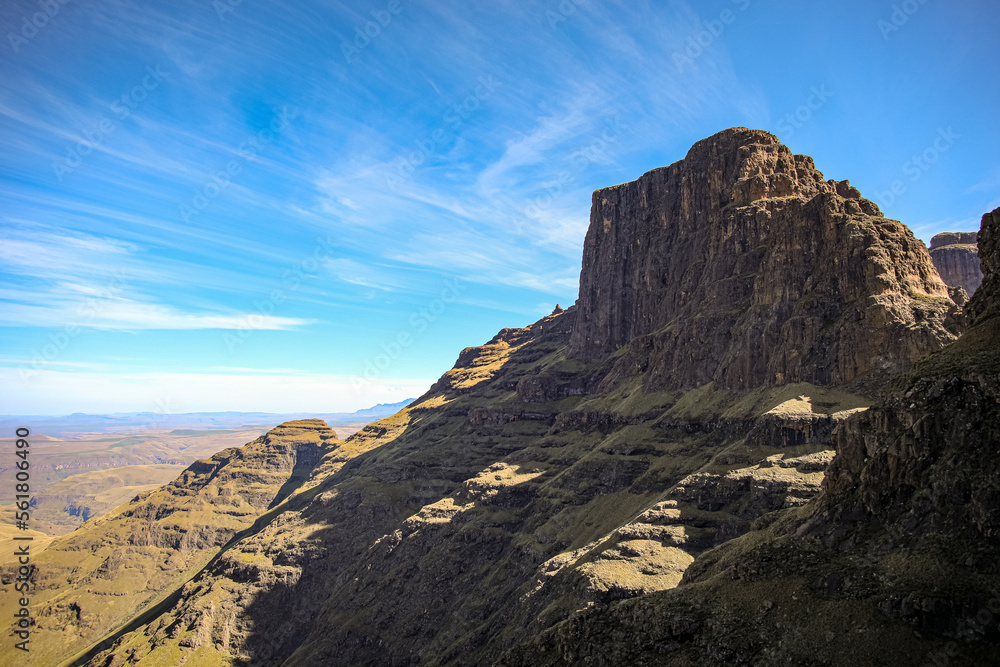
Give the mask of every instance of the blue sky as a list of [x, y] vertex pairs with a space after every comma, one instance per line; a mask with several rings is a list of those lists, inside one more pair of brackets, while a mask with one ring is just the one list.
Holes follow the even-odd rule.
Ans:
[[729, 126], [748, 126], [775, 132], [794, 152], [812, 155], [827, 178], [848, 179], [926, 241], [936, 232], [977, 229], [981, 215], [1000, 204], [1000, 173], [996, 33], [1000, 8], [993, 0], [846, 1], [825, 3], [749, 0], [700, 2], [496, 1], [488, 3], [406, 0], [359, 2], [50, 0], [3, 3], [0, 184], [0, 414], [41, 414], [157, 410], [336, 411], [417, 395], [452, 364], [463, 347], [484, 343], [502, 327], [522, 326], [575, 299], [591, 192], [681, 159], [692, 143]]

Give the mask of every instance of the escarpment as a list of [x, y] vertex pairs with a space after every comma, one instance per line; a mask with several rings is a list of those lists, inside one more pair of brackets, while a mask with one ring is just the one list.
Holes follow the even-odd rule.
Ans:
[[981, 284], [983, 276], [977, 249], [977, 232], [967, 232], [965, 233], [944, 233], [934, 236], [931, 241], [930, 254], [935, 266], [944, 282], [951, 287], [962, 287], [969, 296], [973, 295]]
[[696, 143], [681, 162], [646, 173], [639, 180], [595, 192], [580, 281], [579, 315], [569, 348], [570, 357], [599, 362], [618, 351], [623, 374], [638, 366], [649, 366], [649, 388], [689, 389], [714, 381], [719, 388], [738, 390], [800, 382], [839, 384], [887, 376], [905, 370], [914, 360], [952, 340], [961, 329], [957, 310], [923, 246], [904, 225], [889, 219], [847, 182], [825, 181], [810, 157], [794, 155], [768, 132], [735, 128]]
[[[87, 664], [577, 664], [701, 664], [780, 659], [803, 615], [818, 625], [873, 586], [871, 569], [855, 577], [842, 569], [849, 531], [832, 509], [814, 522], [826, 471], [873, 403], [873, 390], [956, 338], [966, 321], [920, 242], [900, 223], [886, 219], [847, 182], [825, 181], [808, 157], [794, 156], [770, 134], [736, 127], [697, 143], [684, 160], [629, 183], [597, 192], [585, 247], [579, 303], [522, 328], [504, 329], [482, 346], [464, 349], [451, 368], [417, 402], [312, 457], [277, 496], [255, 498], [254, 507], [267, 507], [254, 523], [188, 574], [160, 606], [113, 634], [84, 657]], [[184, 487], [226, 477], [220, 460], [188, 471]], [[823, 605], [794, 606], [801, 585], [824, 591]], [[806, 582], [767, 584], [779, 572], [805, 572]], [[843, 516], [864, 517], [866, 499], [879, 490], [873, 485]], [[838, 628], [830, 646], [842, 652], [856, 627]], [[169, 521], [156, 505], [140, 511], [146, 521]], [[971, 504], [966, 512], [989, 519], [989, 502]], [[993, 312], [977, 293], [969, 312]], [[837, 664], [835, 654], [816, 652], [821, 659], [801, 664]], [[786, 554], [779, 549], [805, 540], [808, 548]], [[856, 451], [844, 465], [867, 465]], [[846, 494], [860, 493], [847, 482], [835, 486]], [[996, 247], [985, 230], [980, 249]], [[893, 466], [910, 451], [903, 448], [891, 456]], [[724, 596], [735, 581], [738, 598]]]

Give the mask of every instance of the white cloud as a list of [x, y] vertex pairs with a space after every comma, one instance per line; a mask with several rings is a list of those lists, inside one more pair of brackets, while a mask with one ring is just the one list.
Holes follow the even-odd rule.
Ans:
[[317, 320], [271, 316], [254, 312], [238, 313], [185, 312], [169, 306], [126, 299], [104, 292], [104, 296], [79, 300], [58, 299], [41, 305], [7, 303], [0, 313], [0, 326], [26, 326], [59, 327], [74, 326], [108, 330], [185, 330], [208, 329], [237, 330], [243, 328], [258, 330], [286, 330], [314, 324]]
[[[188, 310], [157, 302], [141, 293], [140, 287], [168, 281], [157, 269], [144, 265], [134, 256], [143, 250], [133, 243], [89, 234], [48, 229], [40, 225], [29, 224], [5, 230], [5, 237], [0, 240], [0, 260], [6, 272], [19, 278], [21, 284], [0, 289], [0, 326], [26, 326], [63, 327], [72, 325], [110, 330], [146, 330], [239, 329], [286, 330], [311, 324], [316, 320], [262, 315], [254, 312], [214, 311], [210, 309]], [[173, 280], [184, 279], [178, 274]]]

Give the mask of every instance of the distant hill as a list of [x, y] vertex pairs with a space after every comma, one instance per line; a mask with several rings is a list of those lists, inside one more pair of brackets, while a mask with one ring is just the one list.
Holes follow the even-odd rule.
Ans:
[[[72, 531], [89, 519], [100, 516], [143, 491], [155, 488], [177, 477], [183, 469], [200, 459], [205, 459], [226, 448], [239, 447], [279, 424], [315, 416], [310, 414], [284, 415], [265, 413], [216, 412], [161, 415], [146, 413], [95, 415], [80, 413], [59, 417], [3, 417], [1, 432], [13, 433], [18, 426], [31, 428], [33, 460], [32, 488], [35, 505], [31, 527], [49, 535], [62, 535]], [[392, 404], [381, 404], [354, 412], [330, 413], [320, 416], [333, 426], [338, 437], [345, 438], [372, 422], [393, 415], [414, 399]], [[14, 481], [16, 460], [0, 461], [0, 483], [7, 489]], [[0, 498], [0, 510], [13, 509], [13, 498]], [[13, 447], [13, 440], [0, 438], [0, 446]]]
[[234, 429], [256, 427], [268, 429], [289, 421], [312, 418], [321, 419], [331, 426], [370, 421], [390, 416], [415, 400], [411, 398], [395, 403], [378, 405], [353, 412], [311, 413], [219, 412], [207, 412], [164, 414], [152, 412], [141, 412], [106, 414], [75, 413], [65, 416], [13, 415], [0, 415], [0, 432], [11, 432], [18, 427], [27, 426], [33, 434], [56, 435], [68, 435], [74, 433], [122, 433], [156, 431], [168, 431], [176, 429], [204, 430], [211, 429]]

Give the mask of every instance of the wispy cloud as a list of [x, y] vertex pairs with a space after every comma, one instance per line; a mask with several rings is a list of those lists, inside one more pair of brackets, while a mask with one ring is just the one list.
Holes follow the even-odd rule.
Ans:
[[60, 298], [51, 294], [44, 306], [10, 302], [5, 304], [0, 315], [0, 326], [66, 327], [71, 326], [108, 330], [134, 331], [143, 330], [188, 330], [211, 329], [234, 330], [250, 328], [257, 330], [287, 330], [315, 324], [318, 320], [263, 315], [253, 311], [241, 313], [184, 312], [161, 304], [145, 303], [114, 296], [106, 296], [105, 292], [87, 287], [87, 292], [98, 294], [97, 298], [80, 299]]
[[78, 326], [110, 330], [238, 329], [247, 326], [248, 319], [252, 314], [254, 329], [285, 330], [310, 325], [317, 320], [275, 316], [250, 312], [191, 310], [157, 302], [142, 292], [158, 276], [133, 257], [142, 250], [135, 244], [89, 234], [49, 229], [39, 225], [23, 225], [8, 229], [0, 242], [0, 259], [9, 275], [21, 284], [0, 289], [0, 300], [5, 302], [0, 313], [0, 326], [22, 326], [53, 327]]

